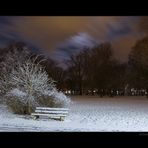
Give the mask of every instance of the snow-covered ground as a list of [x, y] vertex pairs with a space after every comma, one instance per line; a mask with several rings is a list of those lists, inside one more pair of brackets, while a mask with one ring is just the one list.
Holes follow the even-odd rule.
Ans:
[[45, 119], [40, 119], [34, 120], [29, 117], [18, 115], [12, 114], [4, 105], [0, 105], [0, 131], [6, 131], [11, 132], [16, 131], [23, 132], [34, 131], [41, 132], [39, 131], [45, 132], [49, 132], [73, 131], [71, 132], [80, 131], [84, 132], [87, 131], [97, 131], [101, 132], [108, 131], [148, 131], [148, 99], [145, 97], [119, 97], [111, 98], [87, 97], [89, 96], [83, 97], [78, 96], [76, 97], [72, 97], [73, 103], [70, 108], [69, 114], [64, 121], [60, 121]]

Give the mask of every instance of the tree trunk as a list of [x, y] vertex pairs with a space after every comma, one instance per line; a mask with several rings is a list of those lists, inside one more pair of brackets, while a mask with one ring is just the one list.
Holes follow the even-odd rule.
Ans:
[[31, 107], [29, 102], [28, 110], [29, 116], [31, 113]]
[[148, 88], [146, 88], [146, 92], [147, 92], [146, 96], [148, 99]]
[[30, 89], [28, 93], [28, 114], [31, 114], [31, 101], [32, 97], [31, 99], [32, 96], [32, 92], [31, 94], [32, 90], [31, 92], [32, 89]]
[[80, 91], [79, 95], [80, 95], [84, 94], [82, 92], [82, 87], [80, 87]]
[[80, 79], [79, 82], [79, 95], [82, 95], [83, 94], [82, 89], [82, 79]]
[[94, 95], [94, 91], [93, 93], [94, 89], [92, 87], [91, 90], [91, 94]]
[[30, 116], [31, 112], [31, 106], [30, 101], [29, 99], [27, 105], [28, 103], [27, 107], [28, 113]]

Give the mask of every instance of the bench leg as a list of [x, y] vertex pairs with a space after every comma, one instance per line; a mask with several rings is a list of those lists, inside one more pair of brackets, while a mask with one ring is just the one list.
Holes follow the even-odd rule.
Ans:
[[60, 117], [60, 121], [64, 121], [64, 117]]
[[39, 116], [33, 116], [34, 121], [35, 120], [39, 118]]

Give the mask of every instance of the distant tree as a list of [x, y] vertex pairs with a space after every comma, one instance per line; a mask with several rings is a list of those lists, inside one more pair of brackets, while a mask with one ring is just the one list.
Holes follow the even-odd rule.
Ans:
[[68, 64], [69, 68], [67, 71], [69, 75], [68, 76], [70, 81], [69, 81], [76, 91], [79, 91], [79, 95], [82, 95], [83, 91], [83, 83], [85, 76], [85, 68], [87, 63], [85, 63], [85, 61], [84, 52], [80, 52], [79, 54], [73, 55], [69, 58], [71, 59], [66, 62]]
[[92, 79], [90, 80], [93, 81], [89, 84], [92, 84], [94, 90], [95, 87], [100, 95], [101, 96], [103, 96], [105, 93], [105, 89], [107, 89], [109, 82], [111, 77], [112, 71], [113, 73], [112, 69], [114, 61], [112, 50], [111, 44], [107, 42], [105, 43], [103, 43], [92, 49], [90, 54], [91, 54], [89, 62], [90, 71], [89, 75]]
[[140, 89], [143, 88], [147, 90], [148, 93], [148, 37], [146, 37], [142, 39], [136, 42], [136, 43], [132, 49], [129, 55], [129, 61], [128, 59], [129, 68], [130, 72], [129, 70], [129, 80], [130, 86], [136, 88]]
[[90, 49], [85, 49], [78, 54], [71, 56], [71, 57], [69, 61], [67, 61], [68, 65], [68, 69], [67, 71], [69, 79], [69, 84], [73, 90], [78, 89], [79, 91], [80, 96], [84, 90], [91, 90], [91, 94], [95, 94], [94, 93], [95, 88], [102, 97], [104, 95], [108, 92], [106, 91], [111, 92], [112, 89], [118, 89], [116, 88], [123, 84], [120, 83], [124, 83], [120, 81], [121, 76], [119, 75], [125, 75], [122, 73], [125, 69], [123, 65], [118, 63], [118, 62], [113, 56], [113, 51], [110, 43], [107, 42], [100, 44]]
[[120, 62], [115, 60], [113, 63], [113, 60], [110, 64], [109, 71], [110, 75], [108, 81], [107, 88], [109, 91], [110, 93], [112, 90], [112, 94], [110, 95], [114, 96], [112, 95], [117, 95], [117, 90], [118, 92], [118, 96], [120, 91], [121, 93], [122, 91], [122, 95], [124, 95], [124, 91], [125, 87], [126, 86], [128, 82], [127, 81], [127, 63], [120, 63]]

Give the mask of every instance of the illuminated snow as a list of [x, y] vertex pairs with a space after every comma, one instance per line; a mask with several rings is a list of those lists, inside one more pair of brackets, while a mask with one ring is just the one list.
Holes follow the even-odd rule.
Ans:
[[2, 105], [0, 107], [1, 114], [0, 115], [0, 131], [41, 131], [45, 132], [52, 131], [104, 131], [148, 131], [148, 99], [145, 97], [123, 97], [107, 98], [87, 97], [72, 97], [73, 103], [71, 105], [69, 114], [64, 121], [60, 121], [52, 120], [41, 118], [37, 120], [34, 120], [27, 116], [26, 117], [10, 113], [6, 107]]

